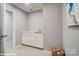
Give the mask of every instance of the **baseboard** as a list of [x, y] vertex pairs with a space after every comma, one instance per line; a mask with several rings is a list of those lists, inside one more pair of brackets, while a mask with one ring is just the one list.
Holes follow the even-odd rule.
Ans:
[[30, 47], [39, 49], [43, 50], [45, 49], [41, 48], [29, 45], [21, 43], [23, 46], [29, 46]]

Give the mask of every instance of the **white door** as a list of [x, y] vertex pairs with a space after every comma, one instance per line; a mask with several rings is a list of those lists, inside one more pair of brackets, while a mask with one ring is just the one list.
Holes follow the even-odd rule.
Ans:
[[2, 4], [1, 7], [1, 11], [2, 19], [1, 17], [2, 24], [1, 25], [2, 29], [1, 30], [3, 38], [2, 39], [4, 45], [2, 46], [4, 46], [3, 51], [4, 49], [3, 54], [4, 55], [13, 55], [14, 53], [13, 49], [14, 45], [13, 47], [14, 43], [13, 44], [14, 41], [13, 36], [14, 38], [13, 34], [14, 36], [13, 31], [13, 27], [14, 29], [13, 24], [13, 12], [12, 12], [8, 10], [6, 10], [6, 4]]

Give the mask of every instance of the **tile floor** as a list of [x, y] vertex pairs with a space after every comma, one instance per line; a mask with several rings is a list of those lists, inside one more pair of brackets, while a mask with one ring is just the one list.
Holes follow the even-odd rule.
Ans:
[[8, 47], [7, 52], [4, 54], [7, 56], [51, 56], [51, 53], [49, 51], [45, 50], [43, 50], [31, 47], [27, 46], [25, 46], [20, 44], [18, 45], [17, 45], [15, 49], [10, 49], [12, 48]]
[[24, 46], [20, 44], [21, 45], [16, 46], [16, 50], [15, 51], [17, 56], [51, 56], [51, 53], [50, 52], [45, 50], [41, 50], [39, 49], [26, 46]]

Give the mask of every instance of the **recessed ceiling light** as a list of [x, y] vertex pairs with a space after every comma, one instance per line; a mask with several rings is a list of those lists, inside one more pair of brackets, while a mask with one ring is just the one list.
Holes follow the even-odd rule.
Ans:
[[30, 5], [30, 3], [25, 3], [25, 5]]

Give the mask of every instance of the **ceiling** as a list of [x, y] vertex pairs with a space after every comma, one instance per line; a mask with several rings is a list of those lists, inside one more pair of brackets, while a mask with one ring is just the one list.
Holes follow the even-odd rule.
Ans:
[[41, 3], [27, 3], [29, 4], [25, 3], [13, 3], [11, 4], [18, 8], [28, 13], [30, 12], [39, 11], [37, 10], [42, 10], [43, 8], [43, 4]]

